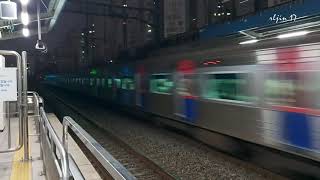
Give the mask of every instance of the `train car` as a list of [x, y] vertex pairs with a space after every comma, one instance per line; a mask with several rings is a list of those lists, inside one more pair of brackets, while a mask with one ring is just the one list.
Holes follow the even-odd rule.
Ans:
[[254, 44], [238, 45], [239, 39], [234, 39], [218, 43], [212, 42], [198, 43], [162, 51], [141, 61], [110, 65], [108, 73], [101, 77], [51, 76], [46, 83], [84, 93], [125, 106], [129, 108], [153, 115], [157, 120], [178, 128], [188, 133], [202, 141], [233, 153], [239, 153], [243, 147], [239, 148], [237, 143], [231, 143], [225, 139], [234, 139], [271, 148], [305, 157], [319, 162], [320, 138], [320, 81], [320, 34], [309, 34], [308, 36], [289, 39], [272, 39]]

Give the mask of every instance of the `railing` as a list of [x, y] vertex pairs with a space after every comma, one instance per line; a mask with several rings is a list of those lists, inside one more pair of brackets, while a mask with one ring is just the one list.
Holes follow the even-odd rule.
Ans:
[[28, 110], [32, 111], [33, 117], [35, 118], [36, 126], [36, 131], [40, 138], [41, 158], [44, 163], [44, 171], [48, 179], [61, 179], [65, 180], [71, 177], [76, 180], [84, 180], [83, 175], [74, 161], [71, 155], [67, 152], [53, 128], [45, 113], [44, 108], [44, 103], [42, 98], [35, 92], [28, 92], [28, 105]]
[[64, 117], [63, 120], [63, 143], [64, 147], [68, 152], [68, 129], [71, 129], [73, 132], [80, 140], [86, 147], [95, 157], [100, 163], [108, 172], [109, 175], [113, 178], [117, 180], [135, 180], [136, 178], [121, 164], [109, 153], [93, 138], [78, 124], [70, 117]]
[[[67, 153], [53, 128], [48, 119], [45, 112], [43, 107], [40, 107], [40, 139], [42, 151], [43, 160], [45, 163], [45, 172], [47, 173], [47, 177], [50, 177], [54, 179], [61, 179], [65, 180], [69, 179], [69, 170], [68, 157]], [[60, 154], [57, 154], [57, 150], [58, 152]]]
[[[0, 151], [0, 153], [4, 153], [13, 152], [18, 150], [21, 149], [26, 142], [25, 141], [26, 139], [24, 134], [27, 134], [25, 124], [27, 124], [27, 115], [25, 114], [26, 102], [26, 80], [26, 69], [23, 67], [26, 67], [26, 52], [23, 52], [23, 59], [20, 54], [14, 51], [10, 51], [0, 50], [0, 55], [8, 56], [12, 56], [16, 58], [17, 64], [17, 79], [18, 97], [17, 102], [18, 106], [19, 124], [19, 138], [18, 145], [12, 149], [11, 144], [11, 133], [12, 133], [10, 128], [9, 126], [8, 133], [8, 144], [9, 146], [7, 150], [4, 150]], [[24, 160], [28, 160], [28, 156], [24, 155]]]

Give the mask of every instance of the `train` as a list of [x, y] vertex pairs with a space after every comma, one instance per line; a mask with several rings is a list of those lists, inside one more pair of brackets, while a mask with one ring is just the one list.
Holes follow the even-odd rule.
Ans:
[[210, 40], [183, 45], [179, 47], [167, 48], [151, 54], [144, 59], [125, 63], [111, 63], [107, 65], [104, 73], [83, 75], [75, 74], [51, 74], [46, 76], [44, 84], [62, 88], [92, 96], [140, 112], [150, 114], [156, 121], [160, 121], [179, 129], [208, 144], [227, 151], [239, 151], [238, 143], [230, 143], [225, 139], [235, 139], [239, 141], [272, 149], [299, 156], [319, 163], [320, 136], [320, 35], [315, 32], [304, 36], [285, 39], [272, 38], [252, 44], [245, 44], [239, 45], [239, 38], [232, 38], [214, 41]]

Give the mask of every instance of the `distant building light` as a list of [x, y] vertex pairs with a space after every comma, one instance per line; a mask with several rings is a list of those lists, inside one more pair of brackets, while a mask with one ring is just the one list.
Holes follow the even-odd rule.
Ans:
[[193, 21], [196, 21], [198, 19], [194, 18]]
[[259, 42], [260, 41], [256, 39], [252, 39], [252, 40], [245, 41], [238, 43], [241, 45], [247, 44], [251, 44]]
[[124, 24], [126, 24], [125, 20], [122, 24], [126, 25]]
[[150, 29], [149, 28], [148, 33], [151, 33], [153, 31]]
[[84, 36], [84, 33], [81, 33], [82, 36]]
[[23, 25], [28, 25], [29, 23], [29, 14], [26, 12], [21, 12], [21, 21]]
[[216, 7], [221, 8], [221, 6], [219, 5]]
[[83, 54], [86, 52], [82, 51], [82, 55]]
[[127, 4], [123, 4], [123, 7], [127, 7], [128, 5]]
[[221, 14], [224, 15], [224, 12]]
[[151, 27], [151, 25], [147, 24], [147, 27]]
[[277, 38], [281, 39], [295, 37], [306, 35], [310, 33], [309, 31], [297, 31], [299, 32], [285, 33], [287, 34], [278, 35]]
[[94, 29], [92, 32], [93, 33], [95, 33]]
[[216, 14], [218, 13], [214, 13], [214, 16], [218, 15]]
[[232, 14], [228, 12], [227, 15], [228, 16], [230, 16]]
[[108, 61], [111, 63], [114, 61], [112, 60]]
[[95, 25], [96, 24], [92, 24], [93, 28]]
[[91, 32], [93, 31], [89, 31], [89, 34], [93, 33]]
[[23, 36], [28, 37], [30, 36], [30, 32], [28, 28], [23, 28], [22, 31]]
[[221, 16], [220, 12], [219, 14], [218, 12], [218, 16]]

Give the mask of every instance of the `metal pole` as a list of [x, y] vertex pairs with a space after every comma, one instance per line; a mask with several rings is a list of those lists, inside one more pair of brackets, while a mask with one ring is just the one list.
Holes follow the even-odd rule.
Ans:
[[24, 134], [23, 138], [24, 150], [24, 159], [25, 161], [29, 160], [29, 142], [28, 137], [29, 139], [28, 126], [28, 115], [27, 96], [27, 55], [26, 51], [23, 51], [22, 54], [22, 62], [21, 66], [22, 72], [22, 77], [23, 83], [22, 88], [23, 94], [22, 98], [23, 118], [23, 124]]
[[37, 19], [38, 23], [37, 21], [38, 25], [38, 40], [42, 41], [40, 40], [42, 40], [41, 33], [41, 27], [40, 12], [40, 4], [41, 0], [38, 0], [37, 5]]
[[11, 124], [10, 120], [11, 122], [10, 111], [10, 102], [8, 102], [6, 103], [7, 109], [7, 114], [8, 120], [7, 118], [8, 124], [8, 148], [11, 149]]

